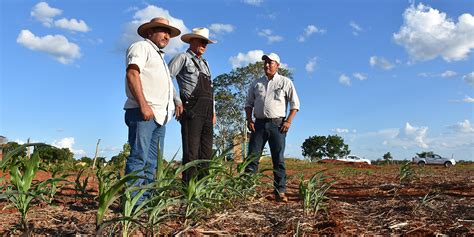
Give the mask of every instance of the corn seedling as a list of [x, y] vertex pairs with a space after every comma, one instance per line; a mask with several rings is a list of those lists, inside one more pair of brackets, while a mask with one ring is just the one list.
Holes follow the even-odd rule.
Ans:
[[[49, 204], [51, 204], [54, 199], [54, 197], [59, 190], [65, 185], [71, 183], [66, 180], [66, 178], [70, 176], [70, 174], [64, 174], [59, 177], [57, 177], [57, 176], [61, 170], [62, 172], [63, 166], [59, 165], [53, 165], [50, 170], [51, 174], [51, 178], [47, 184], [45, 183], [41, 188], [45, 191], [45, 195], [42, 195], [44, 200]], [[64, 184], [62, 185], [58, 185], [62, 182], [64, 182]]]
[[399, 169], [399, 173], [397, 177], [399, 180], [400, 184], [405, 184], [411, 182], [416, 175], [415, 171], [411, 165], [410, 166], [410, 162], [405, 162], [405, 163], [401, 165]]
[[85, 177], [81, 182], [81, 177], [85, 170], [84, 168], [80, 170], [76, 176], [75, 183], [75, 189], [80, 195], [82, 197], [86, 196], [88, 194], [87, 185], [88, 187], [89, 176]]
[[301, 176], [301, 180], [299, 186], [299, 191], [300, 197], [303, 202], [303, 210], [305, 215], [308, 215], [312, 213], [314, 217], [320, 209], [325, 208], [324, 201], [328, 199], [326, 193], [336, 181], [327, 181], [327, 177], [323, 176], [322, 170], [314, 175], [307, 181], [304, 180], [304, 175]]
[[429, 191], [422, 199], [418, 205], [414, 208], [413, 212], [416, 212], [419, 208], [424, 207], [429, 207], [428, 205], [432, 200], [436, 199], [439, 195], [439, 193], [435, 192], [433, 192]]
[[112, 203], [117, 200], [119, 196], [119, 192], [123, 191], [125, 186], [127, 182], [133, 182], [141, 177], [137, 176], [135, 172], [128, 174], [121, 178], [115, 176], [114, 172], [108, 171], [103, 167], [99, 166], [97, 172], [97, 177], [99, 185], [98, 202], [98, 207], [96, 221], [96, 228], [99, 229], [103, 222], [104, 216], [106, 212], [109, 208]]

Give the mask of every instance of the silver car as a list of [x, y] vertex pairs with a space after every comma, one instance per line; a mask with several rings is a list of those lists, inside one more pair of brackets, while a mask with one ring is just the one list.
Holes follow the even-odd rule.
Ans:
[[443, 157], [439, 155], [435, 154], [426, 154], [425, 157], [414, 156], [412, 159], [412, 162], [419, 165], [419, 166], [430, 165], [444, 165], [445, 167], [449, 167], [455, 165], [456, 163], [454, 159], [452, 158]]

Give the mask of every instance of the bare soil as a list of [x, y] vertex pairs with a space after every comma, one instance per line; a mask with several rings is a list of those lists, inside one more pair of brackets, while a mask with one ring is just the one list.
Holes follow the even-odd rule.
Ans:
[[[185, 226], [180, 219], [170, 219], [160, 225], [160, 234], [173, 235], [292, 235], [296, 234], [307, 235], [395, 235], [424, 236], [453, 235], [474, 236], [474, 164], [458, 165], [450, 168], [438, 167], [429, 167], [421, 168], [414, 166], [417, 175], [411, 182], [401, 185], [398, 179], [399, 165], [376, 166], [350, 163], [339, 163], [309, 164], [302, 161], [287, 161], [287, 184], [289, 203], [276, 202], [271, 187], [262, 188], [262, 197], [254, 200], [236, 203], [231, 207], [211, 215], [191, 225]], [[98, 183], [92, 182], [89, 187], [91, 191], [89, 196], [83, 197], [79, 196], [72, 186], [63, 188], [56, 196], [52, 205], [36, 202], [29, 215], [33, 235], [43, 235], [66, 236], [82, 234], [89, 235], [96, 235], [95, 220], [97, 209], [96, 192]], [[325, 209], [314, 215], [304, 216], [298, 190], [301, 174], [307, 179], [320, 170], [336, 182], [329, 191]], [[24, 234], [19, 223], [19, 214], [14, 208], [6, 207], [9, 203], [0, 200], [0, 235], [4, 236]], [[50, 178], [48, 173], [39, 173], [36, 178], [40, 180]], [[115, 207], [106, 216], [110, 218], [118, 215]]]

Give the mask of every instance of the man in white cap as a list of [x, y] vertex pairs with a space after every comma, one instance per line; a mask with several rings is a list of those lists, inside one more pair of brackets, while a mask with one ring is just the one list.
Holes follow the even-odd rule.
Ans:
[[[169, 67], [171, 76], [176, 78], [179, 86], [180, 98], [174, 98], [182, 104], [184, 110], [177, 109], [176, 113], [181, 125], [182, 142], [183, 152], [182, 163], [185, 164], [191, 161], [198, 160], [209, 160], [212, 155], [213, 133], [213, 124], [215, 124], [216, 118], [214, 112], [214, 101], [211, 74], [208, 63], [203, 57], [208, 44], [217, 43], [209, 38], [209, 30], [206, 28], [194, 28], [192, 32], [181, 36], [181, 40], [190, 45], [186, 52], [176, 55], [169, 63]], [[196, 175], [200, 178], [207, 174], [206, 169], [207, 165], [201, 164], [199, 168], [193, 167], [183, 172], [183, 180], [186, 184], [192, 177]]]
[[175, 107], [173, 99], [174, 88], [167, 65], [164, 60], [164, 52], [161, 50], [166, 47], [169, 42], [170, 38], [178, 36], [181, 33], [180, 30], [170, 25], [168, 19], [157, 17], [148, 22], [141, 25], [137, 31], [145, 40], [136, 42], [129, 47], [126, 54], [126, 93], [127, 99], [124, 106], [125, 111], [125, 121], [128, 127], [128, 140], [131, 150], [126, 162], [125, 175], [138, 170], [138, 174], [145, 177], [134, 184], [138, 186], [152, 182], [154, 179], [158, 155], [163, 155], [164, 140], [166, 129], [165, 124], [171, 120]]
[[[246, 101], [245, 107], [247, 122], [247, 126], [251, 133], [249, 148], [249, 155], [246, 159], [252, 159], [251, 163], [246, 167], [246, 171], [254, 173], [258, 171], [259, 159], [267, 140], [269, 143], [273, 166], [275, 199], [278, 201], [287, 202], [286, 189], [286, 171], [284, 157], [285, 143], [286, 135], [296, 114], [300, 107], [299, 99], [292, 81], [288, 78], [278, 74], [278, 70], [280, 65], [280, 59], [278, 55], [274, 53], [261, 56], [264, 61], [264, 68], [265, 76], [256, 80], [250, 85]], [[286, 112], [288, 108], [289, 103], [289, 113], [286, 117]], [[255, 118], [255, 122], [252, 117], [252, 111]]]

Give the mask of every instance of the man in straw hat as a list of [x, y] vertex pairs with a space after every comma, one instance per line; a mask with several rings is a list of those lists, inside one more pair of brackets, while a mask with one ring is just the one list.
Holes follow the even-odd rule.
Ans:
[[[209, 38], [209, 30], [206, 28], [194, 28], [192, 32], [181, 36], [181, 40], [189, 44], [189, 49], [185, 52], [177, 55], [170, 61], [169, 65], [171, 76], [176, 77], [178, 84], [180, 93], [180, 99], [184, 107], [184, 111], [177, 111], [178, 118], [181, 124], [183, 154], [182, 163], [185, 164], [191, 161], [198, 160], [209, 160], [212, 155], [213, 133], [213, 124], [215, 124], [216, 118], [214, 112], [214, 103], [211, 73], [207, 61], [202, 57], [206, 50], [208, 44], [217, 43]], [[183, 172], [183, 181], [188, 182], [195, 174], [202, 178], [206, 173], [206, 164], [201, 164], [199, 168], [193, 167]]]
[[[166, 129], [165, 125], [172, 117], [175, 107], [173, 99], [174, 88], [171, 79], [167, 65], [164, 60], [164, 52], [161, 50], [166, 47], [169, 42], [170, 38], [178, 36], [181, 33], [180, 30], [170, 25], [168, 20], [164, 18], [158, 17], [152, 19], [148, 22], [141, 25], [137, 31], [145, 40], [136, 42], [129, 47], [126, 54], [126, 93], [127, 99], [124, 106], [125, 111], [125, 121], [128, 127], [128, 140], [131, 150], [126, 163], [125, 174], [138, 171], [138, 175], [142, 175], [146, 179], [140, 179], [135, 185], [140, 186], [153, 181], [156, 167], [158, 154], [163, 155], [164, 140]], [[149, 194], [147, 193], [140, 199], [142, 200]]]
[[[246, 167], [246, 171], [254, 173], [258, 170], [259, 158], [266, 143], [268, 140], [269, 143], [273, 166], [275, 199], [279, 201], [287, 202], [286, 189], [286, 171], [284, 157], [285, 143], [286, 135], [291, 125], [293, 119], [300, 107], [299, 99], [292, 81], [288, 78], [278, 74], [278, 70], [280, 65], [280, 59], [278, 55], [273, 53], [262, 56], [264, 68], [265, 76], [257, 79], [250, 85], [246, 101], [245, 109], [247, 120], [247, 127], [251, 132], [251, 136], [249, 146], [249, 155], [246, 159], [253, 159], [250, 164]], [[286, 112], [288, 108], [289, 103], [289, 113], [286, 118]], [[252, 111], [256, 120], [252, 120]]]

